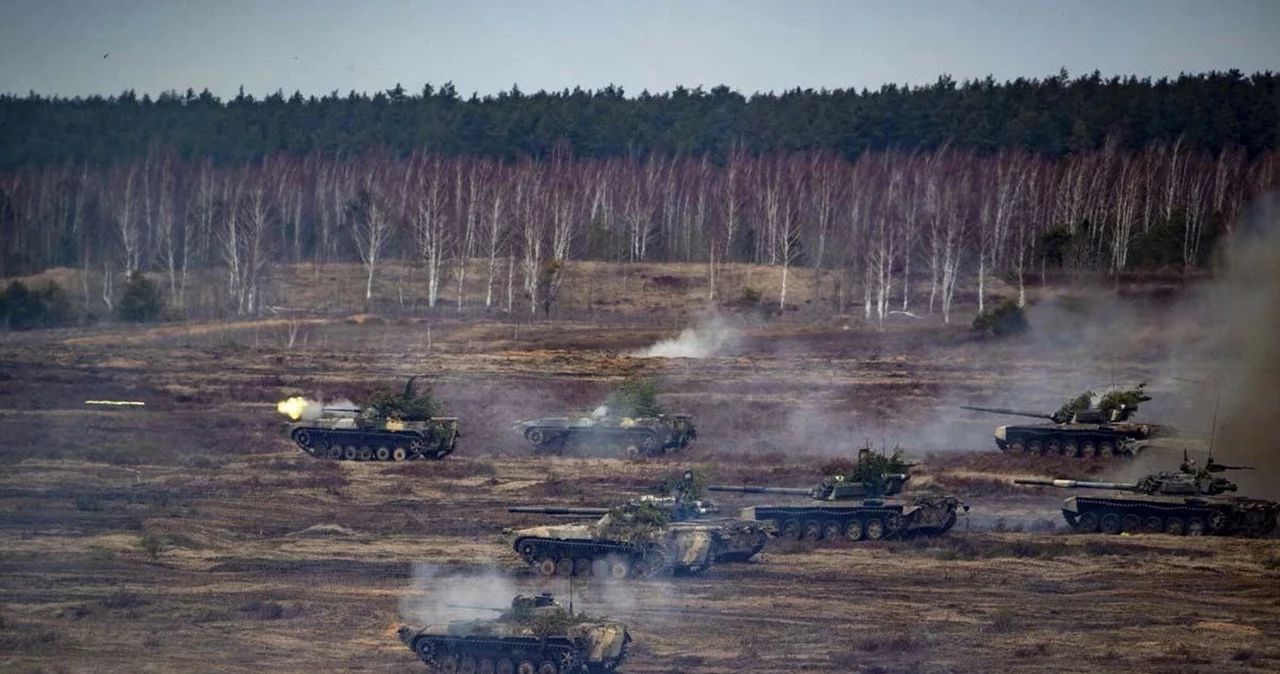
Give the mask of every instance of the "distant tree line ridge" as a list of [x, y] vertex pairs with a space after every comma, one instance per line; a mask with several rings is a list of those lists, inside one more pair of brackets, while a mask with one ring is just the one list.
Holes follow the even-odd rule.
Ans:
[[526, 94], [515, 87], [498, 95], [462, 97], [451, 84], [425, 86], [416, 96], [399, 86], [372, 95], [334, 92], [319, 98], [279, 92], [261, 99], [243, 93], [225, 102], [207, 91], [166, 92], [153, 99], [128, 90], [114, 97], [54, 98], [32, 95], [0, 95], [0, 170], [72, 159], [100, 166], [144, 156], [154, 144], [172, 149], [181, 159], [236, 163], [287, 153], [361, 154], [384, 150], [403, 157], [417, 150], [447, 156], [547, 159], [560, 141], [568, 141], [576, 156], [587, 158], [659, 155], [704, 156], [722, 161], [739, 146], [754, 155], [823, 151], [851, 162], [864, 152], [882, 150], [935, 151], [946, 145], [983, 154], [1016, 149], [1056, 158], [1075, 152], [1101, 149], [1109, 136], [1118, 137], [1122, 149], [1138, 151], [1153, 143], [1172, 144], [1180, 140], [1187, 150], [1213, 154], [1238, 147], [1251, 159], [1276, 148], [1280, 122], [1280, 76], [1270, 72], [1245, 75], [1237, 71], [1185, 74], [1173, 79], [1087, 76], [1071, 78], [1064, 71], [1055, 76], [998, 83], [991, 78], [959, 82], [944, 76], [933, 84], [915, 87], [886, 85], [875, 91], [798, 89], [745, 96], [726, 87], [685, 89], [627, 97], [619, 87]]
[[[740, 147], [718, 162], [707, 154], [582, 158], [561, 141], [546, 159], [511, 160], [430, 153], [278, 154], [236, 165], [183, 158], [178, 148], [155, 145], [141, 157], [104, 167], [73, 160], [0, 173], [0, 278], [61, 266], [84, 269], [83, 299], [110, 312], [120, 296], [118, 285], [140, 270], [160, 275], [166, 303], [177, 311], [253, 315], [264, 310], [277, 263], [359, 262], [367, 273], [363, 296], [372, 300], [380, 267], [392, 259], [419, 267], [432, 308], [451, 293], [457, 309], [548, 313], [573, 261], [696, 262], [707, 266], [709, 300], [723, 300], [716, 276], [726, 262], [778, 265], [781, 281], [769, 300], [784, 306], [794, 274], [826, 274], [871, 319], [883, 319], [891, 310], [939, 312], [949, 322], [957, 287], [976, 289], [981, 311], [991, 278], [1002, 278], [1023, 292], [1027, 276], [1058, 268], [1113, 274], [1135, 269], [1188, 269], [1207, 265], [1217, 237], [1230, 233], [1246, 202], [1280, 187], [1280, 153], [1268, 151], [1251, 160], [1243, 147], [1211, 153], [1178, 140], [1131, 150], [1114, 134], [1100, 148], [1053, 158], [1018, 149], [986, 154], [949, 144], [930, 151], [866, 151], [851, 162], [828, 150], [755, 155]], [[206, 284], [217, 278], [219, 306], [193, 306], [188, 281], [196, 275]]]

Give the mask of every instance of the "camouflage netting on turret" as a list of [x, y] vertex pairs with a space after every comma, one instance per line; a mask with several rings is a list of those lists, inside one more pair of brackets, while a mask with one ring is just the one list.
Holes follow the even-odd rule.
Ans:
[[606, 405], [612, 415], [626, 417], [652, 417], [666, 413], [657, 400], [657, 385], [654, 380], [632, 377], [623, 381], [619, 388], [609, 395]]
[[601, 531], [602, 535], [612, 540], [630, 542], [648, 539], [657, 535], [672, 521], [669, 513], [659, 507], [646, 503], [642, 503], [638, 505], [612, 508], [607, 516], [607, 520]]
[[1140, 404], [1152, 399], [1144, 392], [1145, 382], [1132, 389], [1111, 391], [1101, 397], [1095, 407], [1094, 402], [1096, 396], [1093, 392], [1088, 391], [1069, 401], [1051, 416], [1055, 423], [1069, 423], [1078, 412], [1098, 411], [1105, 420], [1118, 421], [1126, 421], [1137, 411]]
[[361, 414], [363, 420], [371, 423], [389, 420], [414, 421], [429, 421], [436, 415], [436, 407], [432, 391], [429, 386], [423, 386], [421, 392], [416, 392], [414, 388], [415, 377], [409, 379], [402, 393], [396, 393], [385, 387], [380, 388], [372, 395], [370, 403]]
[[847, 482], [864, 484], [873, 489], [878, 489], [886, 485], [886, 475], [899, 474], [907, 474], [910, 464], [901, 457], [900, 448], [896, 447], [891, 455], [879, 454], [868, 448], [861, 449], [857, 461], [843, 458], [830, 460], [821, 466], [822, 473], [830, 480], [839, 480]]

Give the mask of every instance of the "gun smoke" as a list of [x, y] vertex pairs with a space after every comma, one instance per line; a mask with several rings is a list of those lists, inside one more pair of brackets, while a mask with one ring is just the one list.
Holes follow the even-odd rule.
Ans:
[[676, 338], [663, 340], [647, 348], [631, 354], [634, 358], [706, 358], [718, 355], [723, 351], [736, 345], [740, 339], [740, 330], [721, 314], [714, 313], [703, 316], [693, 327], [683, 329]]
[[520, 592], [514, 580], [496, 568], [487, 568], [472, 572], [450, 572], [433, 564], [419, 563], [414, 565], [410, 590], [399, 599], [399, 611], [402, 618], [418, 626], [442, 624], [457, 620], [490, 619], [497, 617], [500, 611], [510, 607], [512, 598]]

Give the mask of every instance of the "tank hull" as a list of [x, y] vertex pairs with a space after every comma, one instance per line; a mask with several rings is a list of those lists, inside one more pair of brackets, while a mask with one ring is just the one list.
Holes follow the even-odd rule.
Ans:
[[690, 418], [683, 415], [632, 419], [554, 418], [532, 420], [518, 423], [515, 428], [540, 454], [554, 454], [571, 447], [634, 448], [641, 456], [660, 456], [671, 450], [686, 448], [696, 440], [696, 430]]
[[1138, 450], [1136, 442], [1156, 437], [1159, 433], [1158, 428], [1152, 425], [1129, 423], [1095, 424], [1069, 424], [1046, 423], [999, 426], [994, 433], [995, 442], [1000, 450], [1011, 453], [1053, 454], [1079, 458], [1133, 457]]
[[921, 497], [912, 501], [865, 501], [861, 503], [817, 503], [806, 505], [770, 505], [747, 507], [742, 512], [742, 518], [773, 522], [778, 537], [795, 540], [826, 541], [841, 540], [853, 542], [919, 536], [933, 536], [945, 534], [958, 520], [957, 510], [958, 502], [952, 498]]
[[288, 435], [304, 453], [317, 459], [363, 461], [390, 461], [442, 459], [455, 451], [459, 435], [457, 418], [437, 418], [422, 422], [387, 422], [380, 427], [363, 428], [347, 420], [330, 423], [323, 421], [288, 424]]
[[1254, 537], [1265, 536], [1275, 529], [1280, 512], [1280, 503], [1256, 499], [1201, 497], [1184, 498], [1134, 495], [1109, 497], [1077, 496], [1066, 499], [1062, 510], [1064, 518], [1073, 529], [1082, 533], [1131, 534], [1208, 535]]
[[614, 671], [627, 658], [631, 637], [622, 624], [601, 624], [573, 630], [579, 634], [546, 636], [524, 635], [468, 635], [424, 633], [404, 635], [403, 640], [433, 672], [481, 672], [552, 671], [562, 674], [594, 673]]
[[615, 579], [649, 577], [667, 575], [695, 575], [706, 571], [713, 565], [722, 546], [721, 527], [712, 524], [683, 522], [673, 524], [626, 538], [612, 534], [615, 530], [598, 525], [572, 525], [537, 527], [517, 531], [512, 547], [524, 560], [545, 576], [591, 576]]

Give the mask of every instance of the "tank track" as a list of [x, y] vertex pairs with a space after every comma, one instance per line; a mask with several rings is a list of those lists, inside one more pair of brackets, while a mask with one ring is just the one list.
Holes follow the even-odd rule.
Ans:
[[304, 452], [316, 458], [334, 460], [370, 461], [435, 460], [444, 458], [455, 450], [457, 439], [456, 434], [448, 447], [425, 447], [423, 437], [415, 431], [391, 431], [299, 428], [292, 431], [291, 438]]
[[901, 507], [869, 506], [859, 507], [755, 507], [756, 520], [773, 520], [778, 524], [777, 535], [782, 538], [816, 541], [838, 538], [852, 542], [900, 537], [906, 535], [910, 526], [910, 516], [903, 516]]
[[1108, 534], [1131, 533], [1163, 533], [1173, 535], [1265, 536], [1276, 528], [1276, 513], [1245, 504], [1238, 508], [1236, 513], [1231, 513], [1228, 506], [1211, 504], [1180, 504], [1153, 502], [1121, 501], [1112, 499], [1076, 497], [1076, 511], [1063, 509], [1064, 517], [1073, 529], [1086, 533], [1102, 532]]
[[567, 639], [528, 637], [446, 637], [422, 636], [415, 642], [414, 650], [432, 672], [484, 671], [514, 672], [527, 662], [537, 672], [554, 672], [558, 674], [577, 674], [582, 672], [609, 671], [617, 667], [626, 656], [627, 634], [621, 655], [608, 665], [592, 667], [585, 663], [581, 649]]
[[998, 441], [997, 446], [1004, 452], [1018, 454], [1025, 453], [1059, 455], [1074, 458], [1107, 458], [1112, 457], [1131, 458], [1135, 456], [1134, 442], [1141, 439], [1119, 433], [1108, 434], [1091, 431], [1064, 432], [1059, 430], [1021, 430], [1005, 441]]
[[701, 573], [711, 566], [711, 562], [697, 567], [675, 566], [661, 545], [651, 545], [644, 549], [634, 544], [614, 541], [572, 540], [532, 537], [515, 540], [513, 547], [527, 563], [535, 567], [542, 575], [606, 576], [616, 579], [638, 577], [648, 577], [665, 574], [682, 573], [691, 575]]
[[678, 443], [664, 442], [653, 430], [645, 428], [621, 429], [538, 427], [534, 427], [525, 432], [526, 439], [534, 445], [536, 454], [558, 454], [571, 445], [591, 445], [611, 447], [635, 446], [640, 456], [663, 456], [668, 449], [680, 448]]

